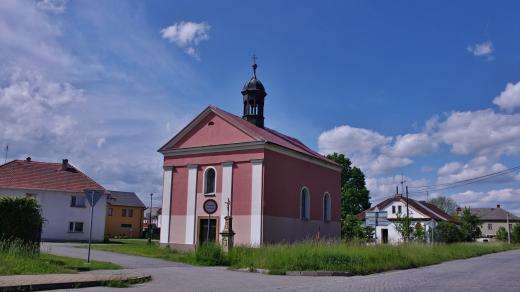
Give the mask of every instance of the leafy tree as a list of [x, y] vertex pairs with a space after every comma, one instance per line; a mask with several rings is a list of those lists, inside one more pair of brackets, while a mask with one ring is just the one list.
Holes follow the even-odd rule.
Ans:
[[[369, 191], [366, 186], [364, 173], [357, 167], [353, 167], [351, 162], [344, 154], [334, 153], [327, 155], [327, 158], [336, 162], [342, 167], [341, 180], [341, 221], [343, 225], [353, 223], [352, 218], [348, 218], [349, 215], [355, 215], [371, 207], [369, 200], [370, 200]], [[351, 238], [351, 231], [354, 226], [345, 226], [342, 230], [342, 236], [345, 238]]]
[[517, 223], [512, 227], [511, 234], [511, 242], [514, 243], [520, 243], [520, 222], [518, 223]]
[[404, 241], [408, 241], [411, 239], [413, 232], [412, 219], [408, 216], [402, 216], [399, 214], [397, 214], [397, 218], [394, 222], [395, 227], [396, 231], [400, 234]]
[[458, 205], [454, 199], [443, 196], [440, 196], [429, 200], [429, 202], [445, 212], [450, 215], [455, 215]]
[[421, 223], [417, 222], [414, 227], [412, 236], [414, 240], [414, 241], [423, 242], [425, 241], [425, 234], [426, 236], [425, 230]]
[[440, 221], [434, 231], [434, 237], [436, 242], [452, 243], [461, 241], [462, 237], [462, 235], [460, 229], [454, 224], [450, 222], [446, 221]]
[[504, 228], [503, 226], [499, 228], [496, 233], [496, 239], [502, 241], [507, 241], [508, 239], [508, 233], [505, 227]]
[[462, 223], [460, 227], [463, 241], [473, 241], [482, 234], [480, 228], [481, 222], [478, 216], [471, 213], [470, 209], [465, 208], [462, 215], [458, 218]]
[[372, 227], [364, 226], [361, 220], [357, 219], [355, 215], [347, 215], [345, 219], [342, 222], [342, 230], [343, 238], [347, 240], [357, 240], [355, 239], [368, 240], [372, 238], [374, 231]]

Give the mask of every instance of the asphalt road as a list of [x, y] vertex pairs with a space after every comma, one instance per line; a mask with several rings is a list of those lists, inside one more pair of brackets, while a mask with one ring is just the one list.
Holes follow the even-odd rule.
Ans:
[[[128, 268], [151, 274], [153, 278], [151, 282], [130, 287], [128, 291], [286, 291], [394, 291], [398, 292], [413, 291], [491, 291], [495, 292], [510, 291], [520, 292], [520, 251], [511, 251], [464, 260], [459, 260], [422, 268], [388, 272], [366, 276], [344, 277], [312, 277], [290, 276], [273, 276], [251, 273], [230, 271], [220, 267], [195, 267], [148, 258], [128, 256], [105, 252], [93, 251], [93, 259], [111, 261]], [[50, 252], [62, 255], [81, 257], [86, 255], [85, 251], [76, 249], [66, 245], [57, 245], [51, 244]], [[122, 292], [120, 288], [97, 287], [82, 289], [77, 291], [115, 291]]]

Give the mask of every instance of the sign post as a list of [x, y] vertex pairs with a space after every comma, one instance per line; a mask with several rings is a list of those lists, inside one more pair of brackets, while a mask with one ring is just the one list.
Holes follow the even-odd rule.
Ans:
[[90, 263], [91, 247], [92, 230], [93, 220], [93, 215], [94, 207], [98, 201], [104, 193], [104, 190], [102, 190], [84, 189], [85, 196], [91, 207], [90, 222], [89, 238], [88, 245], [88, 253], [87, 262]]
[[204, 211], [208, 214], [207, 228], [207, 232], [206, 243], [209, 243], [210, 231], [210, 222], [211, 214], [213, 214], [217, 211], [218, 207], [218, 205], [216, 201], [212, 199], [211, 199], [204, 201], [203, 207]]

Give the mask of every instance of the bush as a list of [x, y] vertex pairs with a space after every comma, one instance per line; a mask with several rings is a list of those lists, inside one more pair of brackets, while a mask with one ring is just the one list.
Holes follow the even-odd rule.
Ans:
[[501, 227], [497, 230], [496, 235], [496, 239], [502, 241], [507, 241], [508, 239], [508, 233], [505, 227]]
[[520, 222], [514, 225], [511, 232], [511, 242], [514, 243], [520, 243]]
[[458, 242], [462, 240], [462, 235], [460, 229], [455, 224], [445, 221], [441, 221], [438, 225], [434, 230], [434, 237], [435, 241], [439, 242], [450, 243]]
[[481, 222], [478, 216], [471, 213], [470, 209], [465, 208], [463, 214], [459, 218], [460, 222], [462, 223], [460, 228], [461, 232], [461, 240], [466, 241], [474, 241], [477, 237], [481, 236], [481, 232], [480, 228]]
[[22, 244], [40, 243], [41, 235], [41, 229], [43, 221], [38, 203], [34, 198], [26, 197], [0, 197], [0, 241], [7, 242], [11, 242], [15, 241]]

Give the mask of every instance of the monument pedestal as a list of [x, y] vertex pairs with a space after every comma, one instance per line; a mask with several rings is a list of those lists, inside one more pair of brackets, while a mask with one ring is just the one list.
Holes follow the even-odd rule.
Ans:
[[235, 234], [233, 230], [232, 229], [232, 217], [230, 216], [226, 216], [225, 219], [225, 223], [224, 230], [220, 233], [221, 237], [221, 242], [222, 248], [225, 253], [228, 253], [233, 247], [234, 236]]

